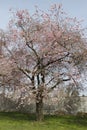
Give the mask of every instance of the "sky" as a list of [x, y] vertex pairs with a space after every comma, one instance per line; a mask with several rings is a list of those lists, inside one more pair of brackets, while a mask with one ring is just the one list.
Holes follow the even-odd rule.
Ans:
[[2, 29], [6, 29], [7, 27], [10, 15], [9, 9], [12, 8], [15, 10], [16, 9], [28, 9], [30, 13], [34, 13], [35, 9], [35, 5], [37, 5], [40, 9], [44, 10], [48, 10], [52, 4], [59, 3], [61, 3], [65, 12], [71, 17], [77, 17], [78, 20], [83, 20], [82, 26], [83, 25], [85, 27], [87, 27], [87, 12], [86, 14], [87, 10], [87, 0], [0, 0], [0, 28]]

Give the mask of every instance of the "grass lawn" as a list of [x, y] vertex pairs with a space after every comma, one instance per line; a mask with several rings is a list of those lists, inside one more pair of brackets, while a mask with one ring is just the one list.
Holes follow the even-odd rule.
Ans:
[[7, 113], [1, 112], [0, 115], [0, 130], [87, 130], [87, 117], [84, 118], [79, 116], [80, 117], [70, 116], [45, 116], [45, 120], [42, 122], [36, 122], [35, 120], [35, 116], [33, 115], [19, 113], [15, 112]]

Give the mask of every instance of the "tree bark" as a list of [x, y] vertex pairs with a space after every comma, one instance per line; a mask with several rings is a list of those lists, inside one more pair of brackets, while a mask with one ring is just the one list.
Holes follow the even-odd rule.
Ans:
[[36, 96], [36, 120], [38, 121], [42, 121], [44, 119], [43, 110], [43, 101], [42, 92], [39, 91], [37, 95]]
[[37, 77], [38, 81], [38, 85], [39, 85], [37, 90], [36, 99], [36, 117], [37, 121], [42, 121], [44, 119], [43, 110], [43, 93], [44, 89], [44, 85], [43, 81], [40, 85], [40, 79], [38, 75]]
[[38, 70], [41, 70], [42, 71], [38, 73], [37, 76], [37, 83], [38, 85], [36, 97], [36, 117], [37, 121], [42, 121], [44, 119], [43, 108], [43, 96], [44, 88], [45, 78], [44, 74], [45, 74], [43, 70], [41, 69], [43, 68], [42, 63], [38, 66]]

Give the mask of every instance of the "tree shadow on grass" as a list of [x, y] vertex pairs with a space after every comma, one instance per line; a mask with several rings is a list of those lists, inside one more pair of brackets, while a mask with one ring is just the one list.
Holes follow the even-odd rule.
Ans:
[[86, 126], [87, 128], [87, 117], [77, 116], [73, 117], [70, 121], [68, 118], [68, 123], [71, 124], [75, 124], [81, 126]]
[[74, 125], [87, 127], [87, 115], [86, 117], [78, 116], [71, 116], [73, 115], [69, 116], [71, 115], [67, 116], [66, 115], [62, 116], [57, 116], [53, 115], [55, 116], [51, 115], [47, 115], [49, 116], [45, 116], [45, 120], [51, 121], [50, 120], [57, 123], [58, 121], [61, 125], [62, 124], [66, 125], [64, 124], [69, 125]]
[[24, 113], [16, 112], [0, 112], [0, 120], [6, 119], [10, 120], [23, 121], [35, 121], [35, 114]]

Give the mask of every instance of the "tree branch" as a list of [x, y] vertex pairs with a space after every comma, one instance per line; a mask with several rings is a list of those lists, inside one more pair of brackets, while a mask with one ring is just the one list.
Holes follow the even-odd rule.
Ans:
[[[38, 60], [39, 58], [39, 57], [35, 49], [29, 45], [29, 42], [26, 42], [27, 47], [31, 49], [37, 58]], [[31, 40], [30, 42], [32, 42]]]
[[44, 68], [54, 63], [62, 60], [66, 57], [69, 56], [69, 52], [64, 56], [62, 57], [52, 61], [50, 61], [45, 65], [43, 66]]
[[17, 66], [20, 71], [23, 72], [32, 82], [32, 78], [28, 75], [30, 74], [26, 74], [28, 73], [23, 69]]
[[68, 78], [66, 79], [59, 79], [54, 86], [52, 86], [49, 90], [50, 93], [54, 88], [56, 88], [58, 84], [61, 84], [59, 83], [66, 81], [68, 81], [72, 78]]

